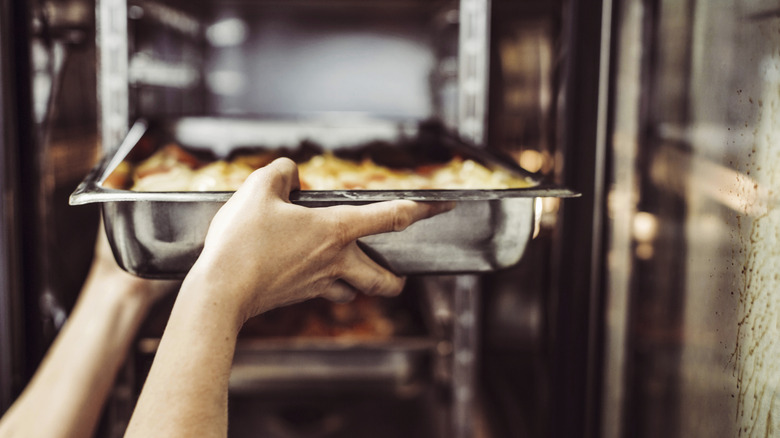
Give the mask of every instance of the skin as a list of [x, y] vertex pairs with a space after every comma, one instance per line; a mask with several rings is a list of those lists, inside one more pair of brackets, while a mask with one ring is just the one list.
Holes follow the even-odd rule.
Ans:
[[183, 283], [148, 377], [126, 433], [128, 437], [183, 437], [194, 436], [221, 437], [227, 434], [228, 380], [238, 332], [246, 320], [269, 309], [321, 296], [336, 300], [349, 300], [358, 292], [391, 297], [401, 292], [404, 281], [369, 259], [354, 242], [357, 238], [372, 234], [402, 230], [414, 222], [452, 208], [450, 203], [423, 204], [407, 201], [395, 201], [358, 206], [341, 206], [313, 209], [294, 205], [289, 202], [289, 192], [299, 187], [296, 167], [290, 160], [280, 159], [252, 174], [242, 187], [218, 213], [211, 224], [202, 254]]
[[[299, 187], [296, 167], [291, 160], [281, 159], [253, 173], [212, 221], [202, 254], [182, 284], [157, 354], [125, 436], [135, 437], [226, 436], [228, 379], [238, 332], [247, 319], [270, 309], [320, 296], [339, 301], [348, 301], [358, 292], [387, 296], [397, 295], [405, 281], [376, 264], [360, 250], [354, 241], [361, 236], [403, 229], [414, 222], [452, 208], [448, 203], [424, 204], [401, 200], [355, 207], [345, 206], [311, 209], [290, 204], [289, 193]], [[0, 420], [0, 437], [87, 437], [93, 434], [103, 406], [139, 327], [152, 304], [179, 283], [143, 280], [125, 273], [116, 264], [101, 231], [91, 271], [71, 315], [24, 392]]]
[[104, 234], [100, 232], [90, 272], [71, 315], [48, 352], [30, 383], [0, 421], [0, 437], [87, 437], [93, 434], [103, 406], [136, 332], [151, 305], [167, 292], [175, 289], [177, 282], [143, 280], [126, 273], [116, 265]]

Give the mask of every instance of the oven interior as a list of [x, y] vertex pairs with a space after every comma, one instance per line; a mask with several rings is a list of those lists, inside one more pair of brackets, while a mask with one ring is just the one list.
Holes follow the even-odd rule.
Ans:
[[[477, 145], [502, 151], [530, 171], [555, 179], [563, 50], [564, 2], [460, 0], [409, 0], [175, 1], [163, 2], [129, 0], [97, 3], [98, 82], [101, 136], [105, 152], [114, 149], [134, 120], [197, 116], [302, 122], [366, 124], [379, 120], [401, 124], [433, 121]], [[544, 344], [550, 267], [559, 203], [545, 199], [540, 232], [517, 267], [482, 276], [412, 276], [401, 297], [353, 304], [304, 303], [273, 312], [249, 323], [242, 333], [231, 379], [230, 436], [306, 437], [373, 436], [543, 436], [546, 380]], [[163, 302], [152, 315], [138, 341], [133, 360], [129, 361], [107, 412], [108, 430], [120, 436], [147, 371], [172, 302]], [[333, 334], [359, 319], [360, 305], [371, 307], [368, 323], [393, 326], [389, 332]]]

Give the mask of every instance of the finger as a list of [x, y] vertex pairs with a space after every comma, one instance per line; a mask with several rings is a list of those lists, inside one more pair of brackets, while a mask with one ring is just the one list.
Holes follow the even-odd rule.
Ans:
[[343, 303], [352, 301], [355, 297], [357, 292], [350, 285], [343, 281], [337, 279], [326, 291], [322, 296], [325, 298], [338, 303]]
[[291, 191], [300, 189], [300, 184], [297, 165], [293, 161], [288, 158], [278, 158], [270, 163], [266, 166], [255, 171], [247, 178], [247, 182], [252, 185], [255, 189], [262, 191], [266, 191], [283, 199], [289, 202], [289, 195]]
[[451, 210], [455, 207], [455, 203], [442, 201], [432, 202], [418, 202], [407, 200], [397, 200], [369, 204], [360, 206], [342, 206], [334, 207], [338, 212], [344, 234], [343, 238], [348, 242], [364, 236], [393, 231], [400, 231], [405, 229], [414, 222]]
[[341, 278], [356, 289], [367, 295], [394, 296], [398, 295], [402, 290], [405, 282], [404, 278], [399, 277], [379, 265], [369, 257], [353, 241], [345, 250], [340, 269], [341, 273]]

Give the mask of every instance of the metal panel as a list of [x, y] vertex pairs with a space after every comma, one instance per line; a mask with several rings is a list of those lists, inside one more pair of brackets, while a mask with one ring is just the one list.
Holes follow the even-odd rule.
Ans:
[[[622, 360], [627, 381], [606, 381], [609, 393], [623, 393], [624, 416], [604, 436], [656, 437], [723, 436], [776, 436], [780, 427], [777, 416], [780, 373], [778, 366], [778, 271], [777, 231], [779, 224], [776, 197], [780, 184], [777, 170], [780, 85], [780, 21], [776, 2], [728, 0], [660, 1], [620, 1], [628, 13], [618, 15], [623, 29], [636, 29], [638, 20], [643, 23], [641, 39], [632, 32], [615, 35], [620, 55], [642, 71], [617, 76], [613, 145], [616, 183], [629, 195], [613, 199], [613, 241], [620, 237], [623, 248], [610, 254], [612, 278], [620, 277], [621, 284], [611, 283], [609, 297], [628, 299], [626, 324], [608, 335], [624, 336], [624, 352], [616, 343], [606, 356], [613, 366]], [[634, 159], [625, 159], [627, 149], [633, 149]]]
[[458, 127], [461, 135], [476, 144], [484, 144], [486, 139], [487, 108], [490, 46], [490, 0], [461, 0], [460, 5], [460, 20], [458, 54], [459, 62], [459, 92], [458, 96], [459, 114], [459, 120]]
[[563, 51], [567, 54], [564, 67], [561, 125], [557, 128], [561, 143], [558, 174], [564, 183], [582, 193], [582, 198], [564, 205], [555, 240], [552, 293], [557, 304], [553, 315], [551, 339], [551, 362], [555, 377], [552, 383], [552, 413], [550, 420], [550, 437], [589, 437], [598, 434], [600, 361], [596, 353], [600, 350], [600, 335], [602, 320], [602, 279], [604, 258], [602, 253], [605, 168], [607, 158], [604, 144], [599, 142], [599, 108], [600, 96], [603, 2], [571, 1], [565, 11]]
[[31, 76], [29, 46], [29, 6], [12, 0], [1, 0], [0, 5], [0, 412], [4, 412], [19, 394], [29, 378], [43, 347], [38, 338], [38, 315], [31, 294], [32, 277], [24, 270], [33, 258], [23, 243], [29, 241], [36, 231], [26, 224], [33, 222], [34, 209], [31, 202], [24, 202], [31, 196], [34, 179], [28, 177], [25, 171], [32, 167], [33, 157], [33, 148], [20, 148], [21, 144], [34, 144], [30, 81]]
[[123, 0], [97, 0], [97, 30], [98, 64], [98, 94], [100, 113], [100, 128], [103, 151], [111, 151], [119, 145], [127, 132], [129, 116], [128, 63], [127, 1]]
[[0, 414], [8, 409], [14, 398], [14, 375], [18, 370], [18, 343], [21, 334], [18, 325], [19, 306], [18, 261], [19, 256], [16, 227], [16, 211], [14, 203], [18, 183], [16, 172], [18, 166], [15, 149], [17, 144], [16, 129], [13, 63], [14, 57], [11, 42], [13, 33], [11, 25], [12, 21], [11, 0], [5, 0], [0, 3], [0, 73], [0, 263]]

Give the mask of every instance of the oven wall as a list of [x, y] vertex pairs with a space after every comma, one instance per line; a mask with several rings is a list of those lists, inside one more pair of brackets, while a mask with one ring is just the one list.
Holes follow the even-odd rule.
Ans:
[[19, 234], [20, 229], [17, 196], [19, 192], [19, 158], [17, 148], [18, 140], [19, 120], [16, 116], [18, 110], [16, 80], [17, 75], [13, 25], [14, 9], [11, 0], [3, 0], [0, 4], [0, 198], [2, 202], [0, 206], [0, 412], [7, 410], [17, 394], [24, 379], [24, 326], [20, 271], [21, 261], [21, 252]]
[[775, 436], [780, 430], [780, 420], [776, 414], [780, 404], [780, 368], [777, 363], [780, 328], [780, 300], [778, 296], [778, 181], [777, 163], [780, 129], [780, 12], [775, 1], [616, 1], [618, 22], [615, 37], [618, 61], [613, 84], [612, 179], [610, 198], [609, 287], [606, 304], [608, 318], [605, 376], [604, 436], [658, 437], [721, 436]]
[[0, 39], [2, 92], [1, 152], [2, 200], [0, 227], [0, 335], [0, 408], [6, 409], [29, 380], [50, 343], [63, 323], [79, 291], [89, 265], [98, 222], [97, 209], [68, 207], [68, 196], [91, 166], [99, 150], [96, 134], [95, 62], [93, 20], [94, 3], [77, 0], [64, 0], [44, 4], [30, 1], [3, 1]]

